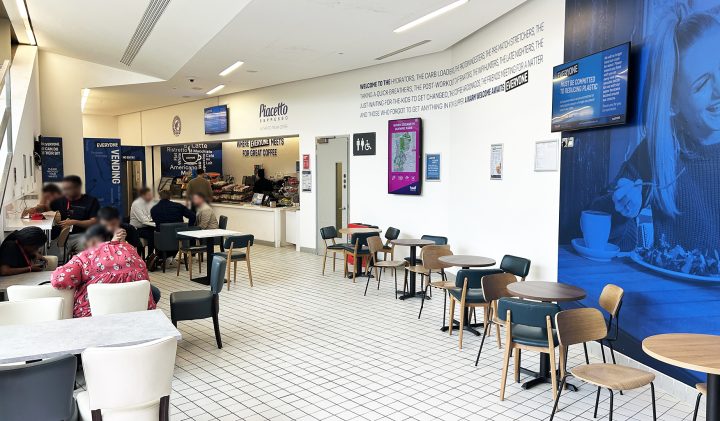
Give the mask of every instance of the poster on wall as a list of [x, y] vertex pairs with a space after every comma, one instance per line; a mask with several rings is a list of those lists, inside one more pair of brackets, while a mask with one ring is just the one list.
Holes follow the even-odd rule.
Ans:
[[535, 162], [534, 169], [536, 172], [557, 171], [559, 166], [559, 142], [556, 138], [551, 140], [537, 141], [535, 144]]
[[440, 181], [441, 157], [439, 153], [429, 153], [425, 155], [426, 160], [425, 165], [425, 181]]
[[181, 145], [164, 146], [160, 147], [161, 161], [161, 175], [164, 177], [177, 177], [201, 167], [206, 173], [215, 172], [222, 174], [222, 143], [216, 142], [214, 143], [197, 143]]
[[58, 137], [50, 137], [42, 136], [40, 140], [40, 150], [42, 161], [42, 179], [43, 183], [52, 182], [60, 182], [64, 176], [62, 138]]
[[310, 170], [303, 170], [302, 173], [302, 177], [301, 184], [302, 192], [311, 192], [312, 190], [312, 174]]
[[709, 54], [720, 42], [719, 0], [685, 2], [663, 0], [613, 0], [591, 4], [585, 0], [566, 0], [565, 62], [623, 43], [631, 41], [631, 80], [628, 86], [630, 98], [637, 98], [629, 111], [628, 125], [573, 133], [573, 146], [561, 150], [558, 281], [584, 288], [588, 295], [579, 305], [595, 307], [605, 284], [615, 284], [625, 291], [615, 349], [626, 355], [690, 385], [706, 379], [704, 375], [661, 364], [642, 351], [641, 340], [653, 335], [671, 332], [720, 334], [720, 203], [720, 178], [717, 173], [720, 163], [720, 116], [717, 99], [717, 54]]
[[388, 123], [388, 194], [420, 195], [421, 191], [421, 164], [422, 142], [422, 126], [420, 118], [409, 118], [411, 119], [391, 120]]
[[490, 180], [501, 180], [503, 171], [503, 144], [491, 144], [490, 147]]
[[121, 199], [121, 187], [122, 171], [120, 139], [104, 138], [84, 138], [84, 148], [85, 178], [84, 182], [86, 194], [96, 197], [101, 207], [110, 206], [118, 208], [122, 214]]

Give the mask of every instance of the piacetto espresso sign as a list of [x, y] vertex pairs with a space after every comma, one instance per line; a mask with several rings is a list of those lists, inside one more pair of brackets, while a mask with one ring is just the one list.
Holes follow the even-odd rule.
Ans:
[[269, 104], [261, 103], [259, 106], [259, 121], [261, 129], [276, 129], [287, 128], [289, 117], [289, 108], [287, 104], [283, 102], [279, 102], [275, 104]]

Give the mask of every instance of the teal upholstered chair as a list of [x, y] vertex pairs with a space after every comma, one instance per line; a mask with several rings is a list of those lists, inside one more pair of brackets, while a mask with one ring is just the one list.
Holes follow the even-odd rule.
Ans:
[[226, 259], [220, 256], [214, 256], [212, 261], [210, 281], [210, 290], [205, 290], [183, 291], [171, 293], [170, 297], [171, 319], [172, 323], [177, 326], [177, 321], [203, 319], [212, 317], [214, 326], [215, 336], [218, 348], [222, 348], [222, 342], [219, 327], [219, 294], [222, 290], [224, 281], [225, 270], [227, 265]]
[[215, 253], [215, 255], [227, 259], [228, 263], [225, 276], [228, 286], [228, 291], [230, 288], [230, 263], [232, 263], [234, 273], [233, 274], [233, 281], [235, 284], [237, 277], [237, 262], [241, 261], [245, 261], [247, 266], [249, 281], [251, 288], [253, 284], [250, 257], [250, 252], [254, 242], [254, 236], [246, 233], [246, 235], [232, 236], [225, 239], [224, 244], [225, 251]]
[[449, 321], [449, 331], [452, 335], [455, 303], [459, 303], [460, 311], [459, 342], [459, 348], [462, 349], [463, 334], [465, 323], [469, 323], [470, 317], [470, 309], [474, 309], [479, 307], [483, 307], [484, 322], [486, 326], [488, 324], [489, 304], [485, 299], [483, 294], [481, 282], [483, 271], [479, 270], [465, 269], [457, 271], [455, 283], [455, 287], [448, 290], [450, 300]]
[[347, 244], [335, 242], [338, 235], [336, 228], [333, 226], [327, 226], [320, 228], [320, 233], [325, 247], [323, 261], [322, 275], [324, 275], [328, 253], [332, 253], [332, 258], [333, 272], [335, 271], [336, 267], [335, 257], [338, 252], [344, 254], [344, 248]]
[[557, 394], [557, 378], [555, 356], [555, 348], [558, 344], [557, 335], [555, 331], [555, 315], [561, 310], [557, 304], [531, 301], [514, 298], [499, 298], [498, 303], [498, 318], [505, 323], [506, 335], [506, 343], [500, 389], [500, 399], [504, 400], [505, 387], [510, 355], [514, 349], [515, 381], [519, 382], [521, 350], [527, 350], [549, 354], [553, 399]]

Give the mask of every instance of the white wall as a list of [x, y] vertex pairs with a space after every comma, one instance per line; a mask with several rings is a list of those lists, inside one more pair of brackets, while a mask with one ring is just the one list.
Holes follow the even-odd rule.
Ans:
[[83, 137], [114, 138], [119, 138], [118, 121], [118, 117], [116, 116], [95, 115], [83, 114], [82, 116], [83, 132]]

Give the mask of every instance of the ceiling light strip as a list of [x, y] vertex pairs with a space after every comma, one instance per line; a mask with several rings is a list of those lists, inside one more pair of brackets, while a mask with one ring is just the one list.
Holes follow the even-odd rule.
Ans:
[[241, 61], [237, 61], [218, 74], [223, 77], [228, 75], [244, 64], [245, 63]]
[[470, 0], [458, 0], [450, 4], [434, 11], [417, 19], [394, 30], [395, 33], [403, 32], [448, 12], [467, 3]]
[[223, 89], [226, 86], [221, 84], [212, 89], [205, 94], [210, 95], [211, 95]]
[[120, 61], [123, 65], [130, 66], [144, 44], [147, 40], [158, 21], [163, 14], [171, 0], [150, 0], [148, 5]]
[[36, 38], [35, 38], [27, 7], [25, 0], [16, 0], [16, 4], [17, 12], [19, 15], [19, 20], [22, 22], [24, 31], [19, 28], [15, 28], [15, 19], [11, 18], [16, 34], [24, 32], [27, 39], [27, 44], [32, 45], [36, 45]]
[[375, 60], [382, 60], [409, 50], [420, 46], [425, 44], [431, 42], [431, 40], [424, 40], [411, 45], [410, 45], [394, 51], [386, 54], [382, 56], [375, 58]]

